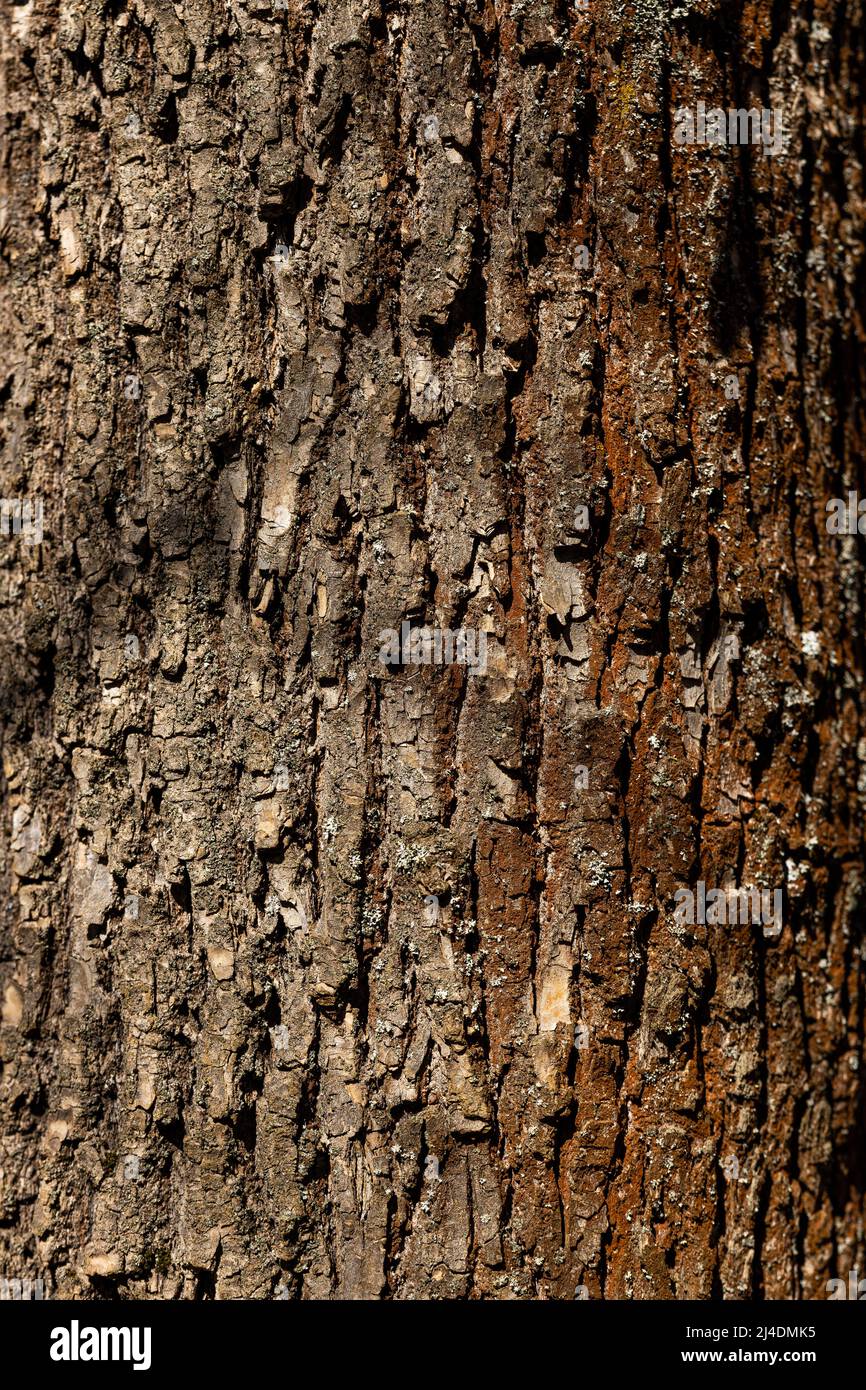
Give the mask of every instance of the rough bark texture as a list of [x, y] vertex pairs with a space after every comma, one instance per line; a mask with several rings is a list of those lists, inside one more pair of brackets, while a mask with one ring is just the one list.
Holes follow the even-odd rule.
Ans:
[[[44, 498], [43, 543], [0, 537], [4, 751], [0, 1274], [42, 1276], [52, 1297], [252, 1298], [824, 1298], [828, 1278], [865, 1264], [863, 810], [866, 787], [863, 540], [826, 532], [825, 503], [863, 482], [864, 15], [861, 0], [593, 1], [589, 12], [555, 0], [335, 0], [3, 2], [3, 496]], [[697, 103], [783, 108], [786, 149], [675, 146], [673, 112]], [[784, 887], [784, 929], [677, 923], [674, 892], [697, 882]], [[382, 632], [405, 621], [488, 632], [488, 667], [382, 665]]]

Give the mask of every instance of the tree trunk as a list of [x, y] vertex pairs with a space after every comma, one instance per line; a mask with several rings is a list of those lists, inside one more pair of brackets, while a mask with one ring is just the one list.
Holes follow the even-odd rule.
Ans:
[[[825, 1299], [829, 1279], [865, 1267], [863, 798], [866, 793], [863, 541], [828, 529], [827, 503], [864, 484], [864, 35], [862, 3], [663, 3], [327, 0], [34, 4], [4, 11], [3, 469], [4, 755], [1, 1273], [43, 1278], [52, 1298]], [[680, 143], [679, 111], [781, 110], [785, 145]], [[781, 918], [727, 900], [733, 922], [699, 909], [702, 890], [783, 890]]]

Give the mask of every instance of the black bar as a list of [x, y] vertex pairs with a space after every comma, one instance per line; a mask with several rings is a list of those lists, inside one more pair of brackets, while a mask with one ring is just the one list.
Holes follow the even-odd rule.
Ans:
[[[699, 1385], [708, 1372], [759, 1368], [767, 1386], [797, 1369], [824, 1386], [833, 1374], [859, 1375], [865, 1318], [847, 1297], [838, 1301], [737, 1303], [586, 1301], [386, 1303], [272, 1301], [252, 1302], [75, 1302], [30, 1300], [0, 1302], [0, 1333], [7, 1370], [24, 1351], [28, 1370], [55, 1384], [131, 1375], [137, 1384], [148, 1376], [213, 1377], [214, 1387], [230, 1386], [235, 1378], [240, 1390], [249, 1390], [249, 1376], [287, 1386], [325, 1374], [329, 1387], [342, 1372], [376, 1379], [379, 1365], [388, 1381], [411, 1387], [419, 1381], [470, 1380], [476, 1366], [487, 1382], [498, 1361], [511, 1380], [523, 1364], [533, 1377], [608, 1373], [618, 1384], [624, 1375], [673, 1376]], [[93, 1349], [110, 1357], [115, 1350], [121, 1359], [84, 1359]], [[69, 1356], [77, 1348], [79, 1360], [52, 1359], [52, 1348]], [[118, 1329], [104, 1339], [100, 1329]]]

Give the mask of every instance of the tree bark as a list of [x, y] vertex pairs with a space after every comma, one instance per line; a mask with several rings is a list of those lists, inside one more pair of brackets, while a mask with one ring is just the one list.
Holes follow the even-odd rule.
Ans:
[[[4, 627], [1, 1274], [44, 1278], [53, 1298], [824, 1299], [829, 1279], [865, 1267], [863, 806], [866, 793], [863, 541], [827, 531], [826, 503], [864, 485], [864, 21], [858, 0], [720, 3], [380, 0], [30, 3], [3, 8], [3, 496], [44, 500], [44, 534], [0, 536]], [[785, 148], [675, 143], [676, 110], [780, 108]], [[783, 927], [681, 921], [676, 894], [699, 885], [783, 890]], [[486, 641], [486, 663], [383, 661], [381, 651], [403, 622]]]

